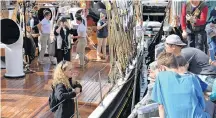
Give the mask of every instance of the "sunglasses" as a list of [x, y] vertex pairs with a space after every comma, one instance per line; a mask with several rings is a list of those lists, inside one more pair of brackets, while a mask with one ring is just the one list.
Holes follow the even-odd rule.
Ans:
[[63, 66], [66, 62], [66, 60], [63, 60], [62, 63], [61, 68], [63, 71]]

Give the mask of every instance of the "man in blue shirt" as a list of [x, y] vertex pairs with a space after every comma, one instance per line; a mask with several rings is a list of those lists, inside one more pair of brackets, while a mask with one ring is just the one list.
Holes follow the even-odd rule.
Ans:
[[161, 118], [165, 118], [163, 117], [170, 118], [210, 118], [210, 115], [204, 111], [205, 109], [205, 103], [203, 93], [199, 83], [195, 76], [192, 74], [188, 74], [183, 76], [178, 74], [178, 63], [174, 55], [170, 53], [166, 53], [164, 52], [159, 55], [157, 62], [159, 69], [164, 72], [159, 72], [156, 78], [155, 86], [154, 87], [152, 93], [152, 99], [159, 104], [159, 114]]

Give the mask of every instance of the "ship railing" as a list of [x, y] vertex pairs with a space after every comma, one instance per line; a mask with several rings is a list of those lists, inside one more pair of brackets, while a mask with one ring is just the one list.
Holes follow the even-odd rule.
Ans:
[[[69, 118], [81, 118], [80, 111], [80, 109], [84, 108], [83, 107], [91, 105], [91, 104], [96, 97], [97, 97], [98, 93], [100, 93], [100, 105], [103, 105], [103, 92], [102, 88], [108, 84], [109, 84], [111, 83], [107, 80], [103, 81], [105, 80], [102, 80], [101, 75], [102, 71], [106, 69], [109, 65], [110, 64], [107, 64], [103, 67], [90, 78], [81, 85], [83, 85], [88, 83], [89, 82], [98, 82], [99, 86], [100, 89], [96, 92], [93, 93], [95, 94], [89, 94], [89, 96], [87, 96], [88, 102], [85, 102], [83, 105], [79, 106], [78, 103], [78, 98], [80, 94], [78, 94], [75, 98], [71, 98], [74, 99], [75, 103], [75, 110], [74, 114]], [[52, 108], [50, 108], [50, 110], [44, 113], [40, 116], [38, 117], [40, 118], [44, 118], [48, 115], [46, 114], [49, 114], [51, 113], [51, 109], [55, 109], [54, 108], [59, 106], [61, 103], [65, 101], [64, 99], [63, 101], [62, 101]], [[97, 77], [98, 75], [98, 79], [97, 81]]]

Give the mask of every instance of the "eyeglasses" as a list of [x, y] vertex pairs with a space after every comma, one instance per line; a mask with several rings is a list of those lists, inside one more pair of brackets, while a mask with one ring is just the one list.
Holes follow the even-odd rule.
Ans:
[[61, 68], [63, 71], [63, 66], [66, 62], [66, 60], [63, 60], [62, 63]]

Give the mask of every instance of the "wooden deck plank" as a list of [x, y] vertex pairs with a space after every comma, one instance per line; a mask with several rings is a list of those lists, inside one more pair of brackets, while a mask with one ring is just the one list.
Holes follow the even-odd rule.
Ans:
[[[5, 72], [4, 68], [1, 72], [1, 113], [2, 117], [13, 118], [30, 118], [33, 116], [37, 116], [42, 115], [48, 111], [49, 111], [48, 101], [48, 97], [51, 92], [50, 86], [52, 82], [52, 73], [54, 67], [49, 65], [50, 64], [44, 65], [37, 65], [35, 59], [31, 65], [32, 69], [38, 72], [31, 74], [27, 74], [24, 79], [7, 79], [3, 77]], [[87, 103], [83, 108], [83, 104], [85, 104], [89, 98], [89, 96], [93, 96], [94, 100], [93, 99], [92, 104], [98, 105], [100, 101], [99, 97], [100, 95], [99, 90], [98, 75], [94, 76], [100, 70], [105, 67], [105, 69], [101, 71], [101, 77], [103, 82], [107, 81], [109, 69], [108, 63], [93, 62], [89, 62], [85, 70], [82, 70], [78, 68], [74, 68], [74, 71], [79, 71], [79, 76], [75, 78], [81, 83], [83, 87], [83, 91], [80, 95], [78, 99], [80, 109], [79, 110], [82, 118], [85, 118], [97, 107], [93, 105], [91, 108]], [[108, 89], [104, 83], [103, 88], [103, 94], [107, 93]], [[53, 113], [49, 113], [45, 118], [53, 118]], [[90, 51], [88, 55], [91, 58], [95, 57], [90, 53], [95, 53], [95, 51]], [[76, 60], [72, 62], [75, 67], [78, 65]], [[41, 107], [44, 106], [44, 108]], [[38, 111], [38, 113], [35, 112]]]

